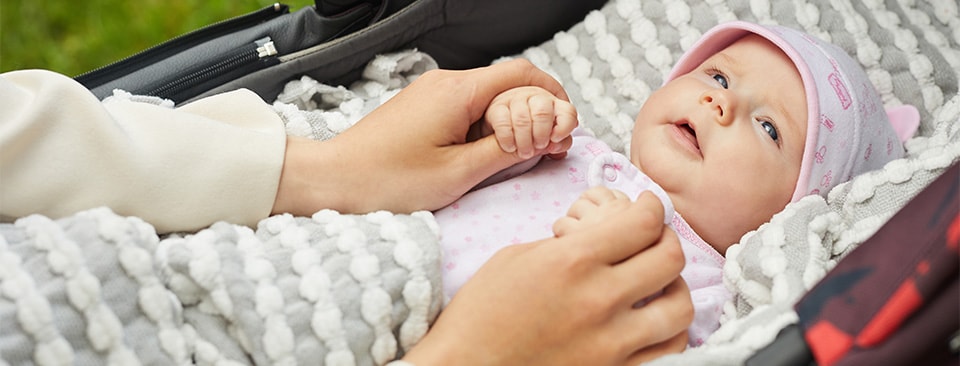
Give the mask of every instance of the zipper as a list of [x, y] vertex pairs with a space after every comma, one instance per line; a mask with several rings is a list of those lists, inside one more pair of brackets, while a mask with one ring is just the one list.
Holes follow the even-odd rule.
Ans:
[[191, 48], [206, 41], [226, 35], [275, 18], [282, 15], [289, 13], [289, 6], [281, 3], [276, 3], [260, 10], [240, 16], [218, 22], [194, 31], [189, 32], [171, 39], [155, 46], [118, 61], [79, 75], [75, 79], [89, 89], [93, 89], [122, 76], [130, 73]]
[[256, 41], [251, 45], [214, 63], [164, 84], [143, 94], [157, 96], [162, 98], [179, 100], [179, 94], [196, 86], [256, 63], [274, 58], [278, 53], [274, 43], [269, 36]]

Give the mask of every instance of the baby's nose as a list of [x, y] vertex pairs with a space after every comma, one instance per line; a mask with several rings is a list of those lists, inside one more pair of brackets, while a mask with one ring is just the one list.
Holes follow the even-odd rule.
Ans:
[[723, 125], [729, 125], [734, 120], [736, 104], [734, 96], [726, 89], [712, 89], [702, 93], [700, 100], [700, 104], [710, 109], [717, 122]]

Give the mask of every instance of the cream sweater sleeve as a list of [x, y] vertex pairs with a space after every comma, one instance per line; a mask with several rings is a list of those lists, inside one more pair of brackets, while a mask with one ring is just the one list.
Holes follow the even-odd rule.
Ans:
[[250, 226], [270, 214], [276, 194], [282, 167], [286, 139], [282, 122], [269, 105], [249, 90], [240, 90], [203, 99], [176, 109], [118, 99], [101, 102], [80, 84], [65, 76], [47, 71], [29, 70], [0, 74], [0, 214], [6, 220], [37, 213], [56, 218], [94, 207], [107, 206], [119, 214], [141, 217], [162, 232], [196, 230], [221, 220]]

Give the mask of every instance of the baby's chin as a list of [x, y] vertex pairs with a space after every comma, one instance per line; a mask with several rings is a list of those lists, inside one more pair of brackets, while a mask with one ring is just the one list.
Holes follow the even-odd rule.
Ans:
[[[741, 222], [743, 220], [734, 218], [732, 223], [729, 215], [720, 214], [705, 212], [705, 210], [696, 210], [696, 207], [690, 210], [685, 210], [681, 199], [680, 201], [674, 201], [675, 210], [700, 237], [703, 240], [721, 254], [725, 255], [727, 249], [734, 244], [738, 243], [745, 234], [759, 227], [760, 223], [755, 226], [751, 223]], [[690, 215], [684, 213], [691, 213]]]

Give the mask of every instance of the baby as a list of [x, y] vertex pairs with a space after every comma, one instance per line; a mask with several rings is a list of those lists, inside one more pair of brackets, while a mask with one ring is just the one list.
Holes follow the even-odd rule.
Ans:
[[646, 190], [658, 195], [665, 209], [665, 223], [678, 234], [687, 261], [682, 275], [690, 288], [696, 316], [689, 330], [691, 347], [701, 344], [718, 326], [722, 306], [731, 296], [721, 282], [725, 250], [792, 202], [810, 194], [826, 194], [833, 186], [904, 155], [901, 142], [914, 133], [920, 120], [916, 109], [907, 105], [885, 113], [881, 99], [859, 65], [841, 49], [793, 29], [733, 21], [711, 29], [679, 60], [662, 87], [649, 96], [636, 118], [629, 157], [613, 152], [608, 146], [577, 126], [576, 112], [571, 105], [538, 88], [517, 88], [497, 96], [488, 108], [480, 133], [495, 134], [503, 150], [527, 157], [553, 151], [564, 139], [573, 138], [565, 159], [542, 159], [531, 170], [508, 172], [503, 180], [479, 188], [435, 214], [442, 230], [444, 295], [452, 297], [473, 273], [501, 247], [565, 233], [617, 213], [616, 209]]

